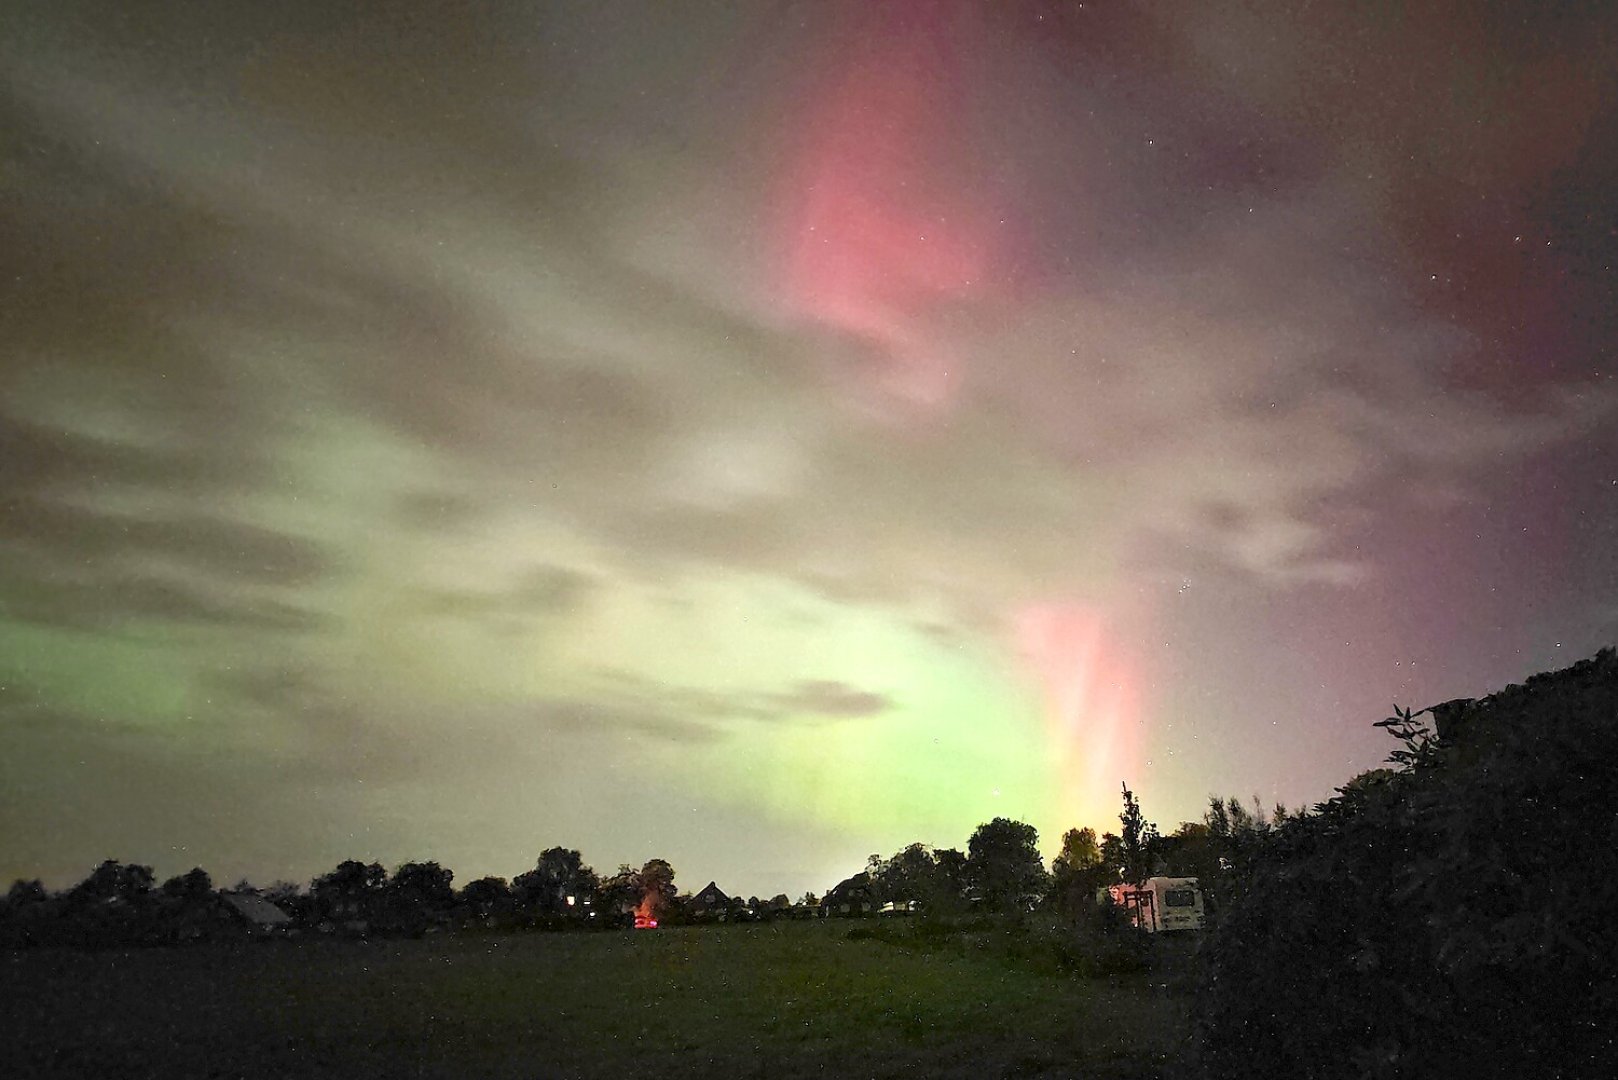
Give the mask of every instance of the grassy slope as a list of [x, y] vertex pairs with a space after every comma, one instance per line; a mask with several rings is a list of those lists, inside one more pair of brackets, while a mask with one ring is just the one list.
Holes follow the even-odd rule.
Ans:
[[16, 1035], [5, 1052], [13, 1074], [88, 1075], [617, 1077], [622, 1076], [1023, 1076], [1105, 1075], [1111, 1079], [1157, 1075], [1183, 1028], [1180, 1004], [1142, 979], [1108, 982], [1035, 975], [986, 956], [917, 955], [874, 941], [844, 941], [845, 925], [788, 924], [612, 934], [470, 937], [367, 943], [318, 941], [94, 954], [35, 952], [0, 958], [0, 1016]]

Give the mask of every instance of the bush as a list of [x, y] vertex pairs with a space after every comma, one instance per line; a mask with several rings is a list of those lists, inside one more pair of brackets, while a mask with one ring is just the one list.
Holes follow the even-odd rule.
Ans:
[[1594, 659], [1479, 701], [1452, 702], [1432, 709], [1436, 733], [1407, 712], [1386, 723], [1404, 743], [1393, 759], [1402, 769], [1352, 786], [1308, 816], [1290, 819], [1262, 842], [1242, 872], [1235, 901], [1216, 921], [1205, 942], [1196, 1011], [1207, 1072], [1216, 1079], [1605, 1074], [1618, 1058], [1611, 1040], [1618, 1000], [1609, 968], [1618, 951], [1618, 791], [1612, 767], [1618, 756], [1618, 658], [1608, 649]]

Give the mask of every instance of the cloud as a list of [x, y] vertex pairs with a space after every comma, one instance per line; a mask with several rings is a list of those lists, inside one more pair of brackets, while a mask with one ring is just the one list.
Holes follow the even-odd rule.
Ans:
[[407, 529], [452, 532], [470, 526], [483, 509], [478, 500], [463, 494], [438, 491], [406, 491], [397, 496], [394, 506], [394, 515], [398, 523]]
[[788, 692], [771, 695], [769, 699], [780, 708], [783, 715], [806, 715], [831, 719], [844, 719], [876, 716], [888, 711], [896, 704], [887, 695], [861, 690], [836, 680], [811, 680], [799, 683]]
[[364, 786], [379, 790], [466, 783], [468, 778], [521, 766], [532, 756], [523, 741], [539, 727], [532, 716], [526, 725], [512, 722], [518, 710], [475, 703], [409, 699], [408, 695], [359, 691], [352, 670], [315, 656], [216, 667], [206, 673], [207, 701], [203, 718], [218, 743], [301, 784]]
[[663, 704], [641, 700], [616, 701], [609, 699], [556, 698], [539, 701], [533, 707], [533, 715], [543, 726], [566, 733], [613, 739], [642, 737], [675, 744], [704, 744], [714, 741], [720, 734], [714, 727], [690, 715], [683, 715]]
[[303, 633], [329, 628], [331, 620], [321, 613], [268, 596], [233, 595], [225, 590], [200, 588], [182, 580], [124, 574], [75, 579], [58, 576], [9, 583], [7, 613], [10, 618], [39, 625], [100, 632], [155, 622], [191, 624], [224, 628]]
[[[592, 202], [579, 186], [546, 185], [557, 213], [521, 214], [502, 188], [452, 206], [442, 185], [410, 188], [314, 134], [292, 144], [254, 185], [218, 161], [255, 160], [256, 119], [243, 115], [191, 118], [223, 157], [205, 162], [171, 139], [141, 139], [173, 106], [33, 69], [21, 81], [31, 106], [79, 125], [74, 154], [92, 134], [108, 144], [93, 161], [94, 177], [159, 169], [185, 197], [147, 203], [157, 220], [191, 221], [197, 199], [248, 230], [253, 262], [227, 257], [224, 236], [191, 230], [181, 265], [220, 265], [231, 290], [268, 301], [253, 309], [234, 299], [207, 320], [186, 317], [180, 296], [155, 298], [141, 318], [173, 308], [168, 334], [212, 355], [205, 369], [251, 445], [243, 460], [273, 458], [297, 394], [312, 392], [418, 446], [459, 476], [454, 493], [399, 492], [403, 524], [449, 534], [516, 504], [565, 519], [612, 558], [674, 574], [710, 566], [819, 582], [847, 598], [907, 605], [944, 593], [959, 613], [1007, 607], [1006, 598], [1085, 588], [1161, 568], [1137, 565], [1147, 552], [1182, 569], [1216, 563], [1278, 585], [1309, 580], [1345, 581], [1369, 571], [1363, 554], [1339, 550], [1316, 505], [1327, 494], [1371, 490], [1417, 459], [1425, 470], [1459, 474], [1573, 428], [1554, 396], [1527, 424], [1486, 400], [1459, 401], [1441, 378], [1475, 343], [1386, 276], [1403, 258], [1397, 235], [1340, 170], [1315, 167], [1268, 173], [1262, 190], [1223, 185], [1177, 237], [1152, 222], [1116, 232], [1066, 279], [1039, 265], [1040, 288], [1004, 279], [942, 311], [924, 305], [905, 316], [917, 337], [952, 341], [958, 390], [941, 413], [874, 409], [888, 391], [858, 347], [843, 370], [806, 359], [849, 348], [821, 330], [789, 322], [744, 287], [751, 268], [703, 262], [711, 250], [648, 269], [634, 202]], [[1047, 215], [1058, 171], [1052, 163], [1025, 166], [1026, 216]], [[1162, 122], [1166, 140], [1206, 118], [1151, 97], [1129, 119]], [[513, 132], [512, 155], [543, 172], [556, 153], [541, 139]], [[637, 192], [644, 163], [631, 154], [592, 166]], [[340, 75], [370, 106], [405, 121], [361, 69]], [[608, 242], [588, 248], [561, 222], [581, 209]], [[243, 377], [247, 356], [270, 347], [283, 358], [280, 372]], [[1147, 176], [1157, 155], [1132, 146], [1120, 168]], [[470, 591], [433, 602], [467, 612], [489, 599]], [[334, 182], [359, 170], [371, 185], [361, 200]], [[719, 224], [714, 208], [680, 205], [696, 227]], [[694, 185], [718, 164], [698, 155], [681, 176]], [[1103, 207], [1131, 186], [1112, 179], [1096, 190]], [[1125, 120], [1086, 136], [1118, 147]], [[187, 553], [228, 550], [229, 539], [207, 536]], [[94, 536], [96, 522], [67, 520], [59, 532]], [[309, 100], [277, 97], [275, 106], [308, 116]], [[1331, 157], [1281, 140], [1275, 152]], [[1225, 527], [1209, 517], [1210, 507], [1235, 508]], [[1243, 113], [1223, 118], [1225, 126], [1263, 125]], [[424, 228], [421, 210], [453, 206]], [[148, 532], [148, 546], [186, 541]]]
[[243, 489], [255, 476], [254, 468], [239, 458], [234, 458], [229, 448], [203, 453], [198, 446], [133, 445], [117, 439], [84, 435], [28, 420], [15, 405], [0, 413], [0, 457], [7, 465], [0, 477], [0, 497], [10, 500], [51, 491], [90, 478], [146, 490], [180, 487], [192, 490], [226, 491]]
[[275, 530], [222, 517], [197, 516], [175, 517], [99, 512], [64, 501], [16, 499], [0, 528], [0, 540], [66, 562], [116, 561], [138, 556], [165, 560], [186, 568], [258, 584], [297, 586], [310, 584], [332, 570], [334, 561], [316, 543]]
[[[0, 397], [19, 468], [10, 545], [102, 562], [126, 583], [80, 622], [156, 617], [306, 630], [338, 643], [370, 623], [331, 616], [341, 581], [400, 621], [456, 620], [517, 642], [534, 632], [537, 670], [566, 635], [648, 579], [670, 588], [714, 572], [790, 581], [846, 604], [888, 608], [969, 640], [999, 637], [1019, 605], [1049, 596], [1130, 597], [1157, 581], [1220, 571], [1272, 588], [1367, 581], [1388, 554], [1341, 529], [1340, 504], [1383, 510], [1410, 483], [1469, 491], [1490, 467], [1608, 422], [1613, 394], [1590, 388], [1581, 400], [1549, 378], [1532, 408], [1454, 389], [1447, 376], [1486, 344], [1419, 289], [1405, 237], [1331, 132], [1276, 122], [1188, 69], [1145, 74], [1127, 56], [1079, 42], [1099, 67], [1072, 82], [1041, 78], [1048, 42], [1011, 67], [994, 51], [969, 118], [934, 151], [955, 168], [936, 181], [997, 208], [993, 258], [971, 291], [890, 311], [906, 349], [947, 341], [951, 393], [934, 401], [894, 401], [893, 355], [783, 306], [778, 213], [791, 141], [738, 163], [732, 132], [814, 109], [769, 86], [672, 119], [670, 131], [631, 140], [639, 107], [551, 95], [607, 52], [642, 50], [638, 36], [538, 71], [504, 52], [489, 62], [551, 113], [488, 110], [479, 75], [425, 55], [444, 98], [359, 64], [322, 68], [344, 93], [315, 101], [277, 74], [329, 49], [322, 35], [286, 36], [252, 62], [251, 103], [224, 92], [208, 110], [187, 107], [197, 89], [153, 72], [20, 63], [8, 106], [52, 152], [21, 173], [30, 243], [63, 252], [49, 278], [18, 266], [25, 393]], [[1197, 42], [1114, 15], [1104, 29], [1171, 58]], [[128, 203], [91, 229], [55, 199], [65, 175], [86, 202]], [[92, 586], [35, 583], [17, 589], [64, 610], [93, 604]], [[756, 700], [689, 702], [718, 716], [778, 707]], [[355, 153], [355, 130], [395, 131], [373, 154]], [[98, 297], [93, 329], [56, 297]], [[471, 108], [465, 124], [423, 124], [456, 100]], [[1024, 31], [991, 17], [983, 33], [1014, 45]], [[218, 593], [213, 577], [265, 586], [249, 597]], [[374, 528], [333, 525], [363, 502]], [[1001, 174], [983, 174], [984, 147], [1005, 149]], [[111, 395], [94, 389], [115, 358], [122, 364]], [[1027, 130], [998, 122], [1034, 101]], [[336, 37], [376, 47], [356, 25]]]
[[429, 615], [497, 621], [563, 617], [579, 612], [598, 583], [593, 575], [561, 566], [545, 566], [522, 571], [508, 587], [499, 591], [424, 589], [418, 594], [422, 609]]
[[723, 732], [730, 723], [796, 724], [878, 717], [896, 706], [888, 695], [859, 688], [838, 680], [824, 679], [802, 680], [782, 690], [711, 690], [665, 682], [622, 671], [600, 672], [596, 693], [605, 700], [616, 700], [640, 715], [658, 715], [668, 720], [682, 722], [706, 733]]

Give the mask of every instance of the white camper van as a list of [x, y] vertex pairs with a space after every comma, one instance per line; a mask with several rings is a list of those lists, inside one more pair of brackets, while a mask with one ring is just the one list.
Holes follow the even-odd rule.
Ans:
[[1204, 923], [1204, 907], [1203, 896], [1196, 878], [1178, 877], [1152, 877], [1138, 888], [1125, 884], [1115, 885], [1106, 890], [1113, 902], [1125, 908], [1136, 925], [1151, 933], [1201, 929]]

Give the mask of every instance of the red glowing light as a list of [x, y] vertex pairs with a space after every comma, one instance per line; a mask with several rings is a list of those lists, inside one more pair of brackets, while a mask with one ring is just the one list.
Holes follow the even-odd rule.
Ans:
[[655, 929], [658, 925], [656, 917], [656, 899], [652, 894], [643, 897], [635, 909], [634, 922], [635, 929]]

